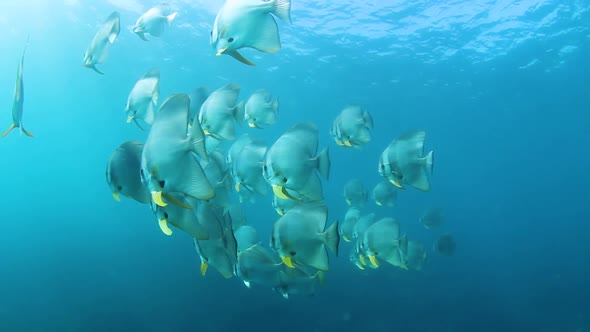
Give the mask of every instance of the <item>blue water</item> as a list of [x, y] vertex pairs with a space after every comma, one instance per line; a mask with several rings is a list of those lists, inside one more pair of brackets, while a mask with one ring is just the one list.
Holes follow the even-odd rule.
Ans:
[[[243, 51], [258, 66], [248, 67], [227, 56], [216, 57], [208, 42], [210, 28], [222, 1], [171, 1], [180, 14], [163, 36], [144, 43], [129, 30], [138, 16], [152, 5], [141, 1], [36, 0], [0, 4], [0, 29], [4, 46], [0, 60], [0, 126], [8, 128], [16, 68], [28, 34], [31, 38], [24, 65], [25, 105], [23, 124], [36, 136], [32, 139], [15, 132], [0, 141], [1, 214], [3, 227], [0, 237], [0, 331], [343, 331], [590, 331], [590, 72], [590, 5], [585, 1], [399, 1], [293, 1], [291, 27], [279, 22], [283, 49], [273, 55]], [[423, 129], [427, 132], [426, 148], [436, 151], [431, 192], [401, 191], [394, 209], [373, 209], [379, 216], [396, 216], [409, 238], [423, 241], [428, 248], [442, 231], [454, 234], [458, 250], [452, 258], [432, 254], [423, 272], [406, 271], [390, 266], [361, 272], [348, 261], [349, 244], [342, 244], [341, 257], [332, 258], [328, 281], [314, 296], [292, 296], [288, 301], [264, 286], [248, 289], [236, 278], [226, 280], [212, 270], [203, 278], [190, 236], [177, 232], [170, 238], [161, 233], [149, 208], [129, 200], [114, 201], [105, 180], [105, 165], [114, 148], [127, 139], [145, 140], [147, 133], [125, 123], [124, 102], [136, 79], [153, 66], [161, 70], [161, 97], [205, 85], [215, 89], [231, 81], [242, 85], [241, 100], [260, 87], [269, 88], [282, 102], [277, 125], [257, 132], [269, 144], [297, 121], [312, 120], [320, 127], [320, 147], [329, 146], [332, 162], [331, 178], [323, 183], [331, 220], [342, 219], [346, 209], [341, 188], [351, 177], [359, 177], [369, 186], [378, 181], [377, 162], [380, 152], [395, 138], [408, 130]], [[360, 103], [371, 112], [376, 123], [373, 140], [361, 151], [337, 147], [328, 132], [333, 118], [348, 103]], [[114, 10], [120, 11], [122, 30], [105, 64], [99, 65], [104, 77], [81, 66], [83, 54], [98, 26]], [[276, 218], [268, 197], [244, 206], [249, 220], [266, 239]], [[426, 231], [417, 220], [429, 206], [443, 207], [448, 221], [441, 230]]]

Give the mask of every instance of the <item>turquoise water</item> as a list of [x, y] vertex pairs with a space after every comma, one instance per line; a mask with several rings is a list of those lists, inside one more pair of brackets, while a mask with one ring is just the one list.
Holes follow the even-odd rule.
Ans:
[[[292, 1], [292, 26], [279, 22], [283, 48], [277, 55], [243, 51], [258, 66], [248, 67], [227, 56], [216, 57], [209, 43], [209, 31], [222, 1], [173, 1], [179, 16], [162, 37], [143, 42], [129, 30], [139, 15], [153, 5], [133, 0], [95, 2], [70, 0], [58, 3], [43, 0], [0, 4], [0, 23], [4, 44], [0, 64], [0, 105], [4, 105], [0, 125], [8, 128], [17, 65], [28, 34], [30, 41], [24, 65], [25, 98], [23, 123], [36, 137], [32, 139], [14, 132], [0, 141], [3, 231], [0, 236], [0, 331], [219, 331], [280, 329], [286, 331], [590, 331], [590, 204], [589, 109], [590, 95], [590, 5], [583, 1], [420, 1], [416, 2]], [[457, 253], [449, 258], [432, 253], [423, 272], [404, 271], [391, 266], [362, 272], [348, 261], [348, 244], [343, 244], [342, 256], [332, 259], [327, 283], [312, 296], [292, 296], [288, 301], [264, 286], [248, 289], [236, 278], [226, 280], [212, 270], [203, 278], [199, 272], [199, 260], [189, 236], [177, 231], [172, 237], [163, 236], [149, 208], [129, 200], [115, 202], [105, 181], [105, 166], [112, 151], [125, 140], [145, 140], [148, 134], [125, 122], [124, 106], [134, 82], [154, 65], [161, 70], [161, 96], [190, 91], [202, 84], [214, 89], [232, 81], [242, 86], [241, 100], [263, 86], [279, 96], [281, 106], [277, 124], [261, 131], [241, 127], [241, 132], [257, 133], [269, 144], [294, 123], [310, 119], [320, 127], [320, 147], [329, 146], [332, 163], [330, 180], [323, 183], [331, 220], [343, 218], [346, 208], [341, 189], [350, 178], [358, 177], [369, 185], [378, 181], [377, 158], [390, 141], [408, 130], [423, 129], [427, 132], [426, 147], [436, 153], [430, 193], [409, 189], [398, 193], [398, 205], [392, 209], [368, 208], [383, 216], [396, 216], [409, 237], [422, 241], [429, 248], [441, 232], [451, 232], [457, 241]], [[334, 117], [349, 102], [366, 106], [376, 122], [372, 141], [362, 151], [342, 149], [333, 142], [328, 132]], [[103, 76], [81, 66], [83, 54], [99, 25], [114, 9], [121, 13], [121, 32], [102, 68]], [[276, 219], [268, 196], [244, 207], [250, 222], [266, 240]], [[447, 220], [442, 230], [428, 231], [417, 220], [431, 206], [443, 207]]]

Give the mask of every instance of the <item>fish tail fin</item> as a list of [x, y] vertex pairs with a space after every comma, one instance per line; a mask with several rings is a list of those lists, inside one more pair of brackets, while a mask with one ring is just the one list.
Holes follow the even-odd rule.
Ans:
[[276, 0], [275, 2], [275, 6], [272, 12], [275, 15], [285, 22], [291, 24], [290, 12], [291, 4], [291, 0]]
[[1, 136], [4, 138], [5, 137], [15, 128], [15, 124], [13, 122], [8, 129], [4, 132], [3, 132]]
[[21, 132], [25, 134], [27, 136], [32, 138], [33, 137], [35, 136], [29, 131], [27, 131], [21, 124], [20, 128]]
[[176, 12], [175, 12], [171, 14], [166, 17], [167, 24], [169, 25], [173, 22], [176, 17], [178, 13]]
[[329, 148], [326, 148], [320, 152], [316, 158], [317, 160], [317, 167], [320, 174], [327, 179], [329, 179], [330, 165]]
[[208, 160], [208, 157], [205, 144], [205, 135], [199, 122], [198, 117], [194, 117], [193, 122], [189, 130], [189, 137], [192, 151], [205, 160]]
[[430, 151], [425, 158], [425, 163], [427, 168], [430, 173], [431, 175], [433, 171], [434, 158], [433, 155], [433, 151]]
[[325, 232], [326, 246], [333, 252], [338, 256], [338, 250], [339, 246], [340, 238], [338, 231], [338, 221], [335, 221]]
[[244, 101], [240, 101], [235, 107], [233, 111], [233, 116], [236, 121], [241, 125], [242, 125], [244, 119], [245, 111], [245, 103]]

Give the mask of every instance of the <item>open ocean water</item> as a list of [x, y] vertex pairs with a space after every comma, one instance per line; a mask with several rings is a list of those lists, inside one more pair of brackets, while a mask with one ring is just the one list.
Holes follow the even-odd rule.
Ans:
[[[130, 0], [91, 1], [87, 0], [28, 0], [1, 2], [0, 17], [3, 44], [0, 60], [0, 130], [9, 127], [16, 70], [28, 35], [30, 39], [24, 63], [24, 126], [36, 136], [32, 139], [15, 131], [0, 141], [0, 163], [2, 231], [0, 235], [0, 331], [283, 331], [287, 332], [372, 331], [517, 331], [590, 332], [590, 44], [590, 2], [577, 0], [469, 1], [420, 1], [292, 0], [292, 25], [278, 22], [283, 49], [274, 55], [246, 49], [241, 53], [257, 64], [251, 68], [226, 55], [216, 57], [208, 36], [223, 0], [169, 1], [178, 16], [161, 37], [145, 42], [130, 31], [136, 19], [157, 2]], [[127, 122], [124, 110], [128, 95], [136, 80], [153, 66], [161, 70], [160, 101], [174, 93], [187, 93], [202, 85], [214, 89], [233, 81], [241, 86], [240, 101], [258, 88], [267, 88], [281, 100], [277, 124], [261, 130], [241, 126], [238, 131], [258, 135], [269, 145], [297, 121], [313, 121], [319, 128], [319, 148], [330, 147], [331, 179], [322, 181], [330, 222], [343, 219], [347, 207], [341, 192], [348, 179], [359, 178], [370, 188], [381, 179], [376, 169], [379, 156], [392, 140], [413, 129], [426, 130], [426, 151], [436, 151], [430, 191], [399, 190], [395, 208], [379, 208], [369, 200], [365, 211], [396, 218], [409, 238], [423, 242], [429, 255], [423, 271], [407, 271], [384, 263], [379, 269], [358, 270], [349, 260], [350, 243], [341, 242], [339, 258], [331, 254], [326, 284], [317, 288], [313, 296], [293, 295], [286, 299], [268, 287], [254, 285], [249, 289], [236, 277], [227, 280], [211, 268], [204, 278], [199, 271], [199, 259], [190, 236], [177, 230], [170, 238], [162, 234], [149, 207], [125, 198], [116, 203], [105, 180], [105, 167], [113, 149], [126, 140], [145, 141], [148, 133]], [[333, 118], [349, 103], [359, 103], [372, 114], [375, 124], [371, 142], [361, 150], [338, 147], [329, 135]], [[104, 77], [82, 66], [83, 54], [100, 24], [114, 9], [121, 15], [121, 31], [101, 69]], [[242, 203], [249, 224], [256, 227], [265, 246], [278, 215], [272, 210], [270, 193], [253, 203]], [[432, 205], [444, 209], [446, 222], [440, 229], [426, 230], [417, 220]], [[452, 233], [458, 246], [455, 255], [447, 257], [432, 251], [433, 242], [443, 233]]]

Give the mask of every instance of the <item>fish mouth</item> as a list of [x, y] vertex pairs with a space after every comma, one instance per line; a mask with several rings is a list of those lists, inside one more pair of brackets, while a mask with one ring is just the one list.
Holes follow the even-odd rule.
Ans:
[[281, 259], [284, 264], [288, 267], [291, 268], [295, 268], [294, 264], [293, 266], [292, 258], [289, 256], [281, 256]]
[[219, 49], [216, 54], [216, 56], [219, 56], [225, 53], [223, 52], [226, 52], [227, 48], [221, 48], [223, 49]]

